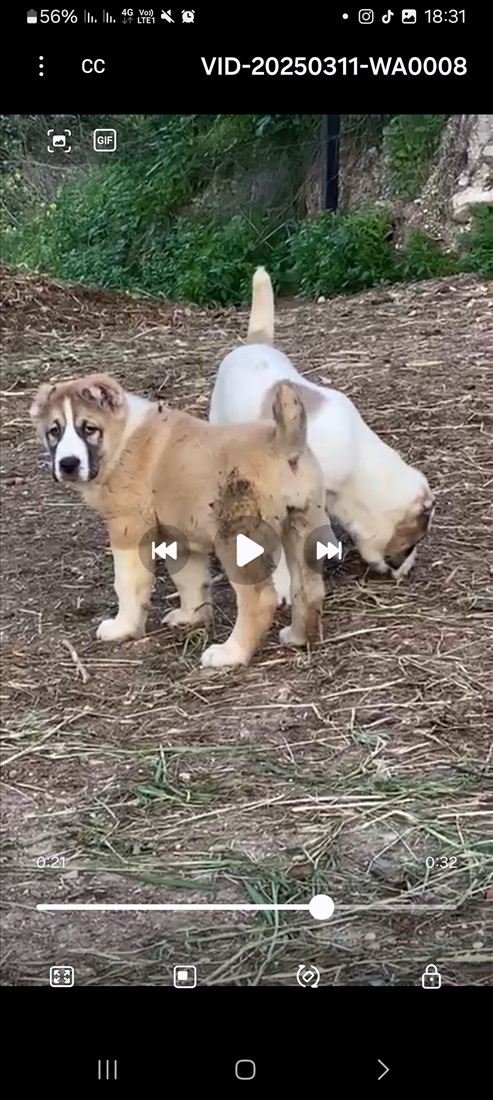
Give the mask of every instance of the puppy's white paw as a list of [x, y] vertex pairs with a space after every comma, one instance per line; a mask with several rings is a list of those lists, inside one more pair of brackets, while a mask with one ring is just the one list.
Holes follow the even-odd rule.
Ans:
[[186, 612], [182, 608], [177, 608], [166, 614], [162, 621], [164, 625], [172, 627], [178, 627], [194, 625], [206, 622], [207, 618], [206, 614], [200, 611]]
[[410, 573], [415, 563], [417, 554], [417, 547], [414, 547], [411, 552], [400, 567], [396, 570], [391, 570], [392, 576], [397, 582], [399, 582]]
[[306, 637], [301, 635], [295, 631], [292, 625], [280, 629], [279, 636], [280, 643], [284, 645], [303, 646], [307, 644], [307, 640]]
[[143, 636], [144, 630], [131, 625], [123, 619], [117, 616], [115, 619], [108, 619], [103, 621], [100, 625], [97, 631], [97, 639], [103, 641], [122, 641], [134, 638], [139, 638]]
[[223, 644], [215, 644], [208, 647], [202, 655], [201, 662], [201, 667], [222, 667], [244, 665], [248, 663], [244, 652], [235, 641], [229, 640]]

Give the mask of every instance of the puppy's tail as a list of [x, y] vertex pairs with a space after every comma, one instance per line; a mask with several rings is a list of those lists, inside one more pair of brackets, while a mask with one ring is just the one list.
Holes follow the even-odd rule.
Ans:
[[274, 295], [271, 280], [267, 271], [262, 267], [258, 267], [253, 275], [252, 284], [252, 302], [247, 337], [247, 344], [260, 343], [272, 345], [274, 338]]
[[273, 401], [272, 412], [275, 423], [275, 441], [276, 451], [292, 463], [296, 462], [306, 449], [307, 445], [307, 417], [305, 408], [296, 386], [292, 382], [284, 381], [276, 384], [273, 390]]

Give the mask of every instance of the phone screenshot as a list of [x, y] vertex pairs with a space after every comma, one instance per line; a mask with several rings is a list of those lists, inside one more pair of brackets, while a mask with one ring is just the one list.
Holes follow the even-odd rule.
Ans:
[[218, 1097], [261, 1088], [374, 1088], [487, 1086], [487, 1048], [479, 1036], [492, 1004], [493, 936], [491, 389], [493, 312], [493, 121], [485, 22], [477, 7], [243, 8], [211, 3], [193, 8], [15, 8], [4, 15], [13, 63], [0, 114], [1, 200], [1, 649], [2, 985], [12, 1046], [20, 1026], [29, 1039], [21, 1080], [37, 1086], [58, 1080], [214, 1090]]

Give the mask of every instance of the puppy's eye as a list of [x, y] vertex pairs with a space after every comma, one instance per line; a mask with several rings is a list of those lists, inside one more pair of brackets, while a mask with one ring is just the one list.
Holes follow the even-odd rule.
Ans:
[[100, 434], [100, 430], [98, 426], [91, 424], [87, 422], [83, 422], [83, 431], [85, 436], [89, 438], [93, 437], [93, 438]]
[[60, 438], [61, 432], [60, 424], [58, 422], [54, 422], [54, 423], [50, 428], [47, 433], [48, 438], [53, 442], [57, 441]]

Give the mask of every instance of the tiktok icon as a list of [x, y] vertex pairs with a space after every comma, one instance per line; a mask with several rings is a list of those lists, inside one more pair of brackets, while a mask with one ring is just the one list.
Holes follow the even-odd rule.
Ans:
[[382, 16], [382, 22], [386, 24], [389, 24], [391, 20], [394, 15], [394, 13], [389, 9], [386, 14]]

